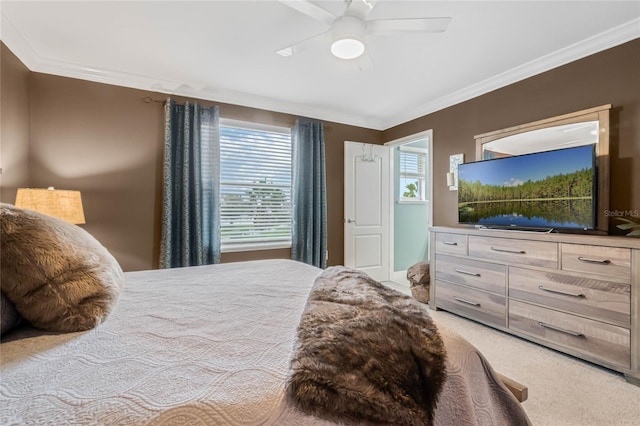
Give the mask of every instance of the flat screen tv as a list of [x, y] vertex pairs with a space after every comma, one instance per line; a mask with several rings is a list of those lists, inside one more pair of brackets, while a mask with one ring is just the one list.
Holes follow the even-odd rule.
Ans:
[[458, 210], [460, 223], [480, 225], [486, 227], [556, 231], [569, 230], [594, 230], [597, 224], [596, 210], [597, 206], [596, 196], [597, 178], [595, 145], [585, 145], [569, 148], [461, 164], [458, 170]]

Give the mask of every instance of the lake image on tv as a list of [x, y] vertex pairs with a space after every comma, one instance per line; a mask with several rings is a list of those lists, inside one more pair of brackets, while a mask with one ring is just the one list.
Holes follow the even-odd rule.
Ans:
[[522, 227], [573, 228], [592, 228], [594, 224], [594, 199], [593, 195], [594, 181], [593, 165], [594, 157], [593, 145], [587, 146], [464, 164], [459, 166], [458, 205], [460, 223]]

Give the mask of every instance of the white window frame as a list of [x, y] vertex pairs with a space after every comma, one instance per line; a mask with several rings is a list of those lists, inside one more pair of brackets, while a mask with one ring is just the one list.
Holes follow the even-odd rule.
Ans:
[[[221, 251], [222, 253], [233, 252], [265, 250], [291, 248], [291, 234], [289, 234], [288, 240], [272, 241], [264, 241], [260, 242], [252, 241], [246, 241], [234, 242], [224, 241], [221, 235]], [[291, 128], [252, 122], [248, 122], [237, 120], [221, 118], [219, 123], [220, 127], [235, 128], [247, 130], [252, 130], [262, 132], [270, 132], [282, 134], [288, 134], [291, 142]], [[222, 195], [223, 177], [221, 176], [221, 181], [220, 202], [222, 205]], [[291, 185], [289, 188], [289, 201], [291, 201]], [[221, 233], [222, 235], [222, 218], [221, 216]], [[221, 170], [222, 168], [222, 157], [221, 159]], [[290, 209], [290, 214], [293, 212]]]
[[[398, 204], [425, 204], [429, 201], [426, 198], [426, 175], [428, 156], [428, 149], [423, 148], [400, 146], [399, 148], [400, 152], [409, 152], [421, 155], [423, 160], [424, 174], [416, 176], [410, 176], [419, 181], [419, 188], [418, 197], [414, 198], [404, 197], [402, 195], [404, 189], [401, 186], [399, 189]], [[400, 165], [399, 176], [399, 180], [406, 176], [402, 171]]]

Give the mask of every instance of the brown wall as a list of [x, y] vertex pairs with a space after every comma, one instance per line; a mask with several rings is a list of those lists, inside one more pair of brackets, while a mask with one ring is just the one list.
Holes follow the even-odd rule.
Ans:
[[140, 97], [155, 94], [119, 87], [37, 73], [31, 73], [31, 177], [32, 186], [81, 190], [87, 225], [83, 227], [109, 249], [125, 270], [149, 269], [157, 266], [159, 239], [159, 177], [163, 131], [161, 104], [145, 104]]
[[[610, 210], [640, 210], [640, 113], [640, 38], [627, 43], [571, 63], [478, 97], [383, 131], [385, 142], [433, 128], [434, 148], [433, 158], [434, 164], [434, 224], [448, 226], [457, 224], [457, 192], [447, 190], [445, 175], [449, 168], [449, 155], [464, 153], [466, 162], [475, 160], [475, 135], [606, 104], [612, 104], [610, 146], [611, 155]], [[615, 223], [610, 223], [610, 231], [616, 231]]]
[[0, 201], [14, 204], [17, 187], [28, 187], [30, 183], [29, 174], [29, 141], [30, 127], [29, 78], [30, 72], [22, 63], [4, 44], [0, 43], [1, 54], [0, 61], [0, 115], [1, 119], [0, 134], [0, 166], [2, 170], [0, 177]]
[[[33, 186], [44, 187], [52, 185], [60, 189], [81, 189], [87, 222], [84, 227], [108, 248], [126, 271], [157, 268], [159, 251], [162, 143], [163, 137], [163, 108], [161, 103], [143, 103], [140, 98], [147, 96], [160, 100], [165, 100], [167, 95], [38, 73], [31, 73], [31, 177]], [[329, 264], [343, 263], [343, 143], [346, 139], [381, 144], [382, 132], [328, 122], [325, 126], [326, 159], [327, 167], [328, 229]], [[218, 103], [222, 117], [292, 127], [297, 116], [232, 105]], [[222, 262], [278, 257], [287, 258], [291, 255], [289, 249], [222, 254]], [[213, 102], [199, 101], [207, 106]], [[185, 98], [175, 97], [181, 103]]]

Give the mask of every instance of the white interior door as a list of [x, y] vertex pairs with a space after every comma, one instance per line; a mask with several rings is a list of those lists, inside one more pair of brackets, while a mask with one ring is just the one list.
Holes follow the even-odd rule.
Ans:
[[344, 265], [363, 271], [376, 280], [380, 281], [389, 280], [389, 238], [390, 224], [389, 220], [390, 192], [390, 149], [385, 146], [359, 143], [355, 142], [345, 142], [345, 199], [344, 234], [345, 238]]

